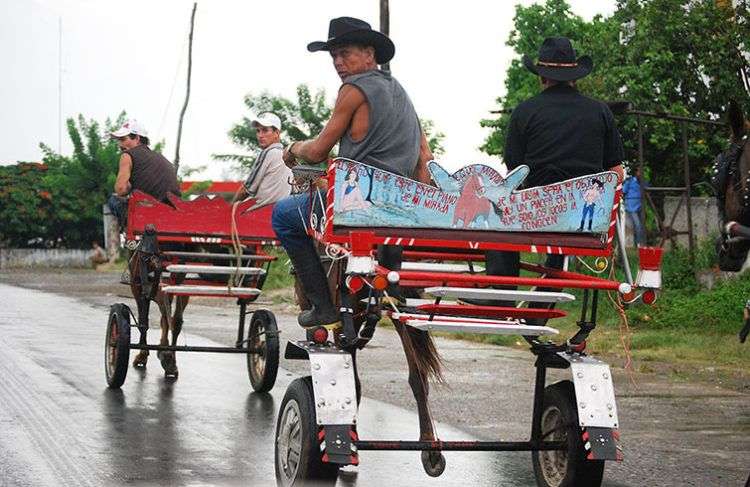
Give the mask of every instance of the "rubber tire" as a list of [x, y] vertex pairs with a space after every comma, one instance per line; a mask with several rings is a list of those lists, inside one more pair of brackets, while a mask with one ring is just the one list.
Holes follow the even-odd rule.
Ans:
[[[605, 464], [603, 460], [586, 460], [587, 452], [585, 448], [579, 423], [574, 385], [571, 381], [565, 380], [546, 387], [544, 393], [544, 402], [542, 415], [551, 408], [557, 408], [560, 412], [563, 422], [566, 426], [567, 458], [566, 472], [559, 484], [549, 484], [543, 475], [540, 457], [544, 452], [532, 451], [532, 462], [538, 487], [601, 487]], [[542, 431], [542, 437], [548, 432]]]
[[[107, 324], [105, 340], [105, 375], [108, 387], [115, 389], [120, 387], [124, 383], [129, 366], [130, 338], [130, 314], [126, 305], [122, 303], [116, 303], [110, 307], [110, 312]], [[113, 328], [114, 328], [117, 334], [115, 347], [116, 357], [114, 361], [113, 368], [110, 367], [109, 358]]]
[[[279, 363], [279, 347], [278, 327], [274, 314], [268, 310], [262, 309], [254, 312], [251, 317], [247, 338], [252, 337], [260, 327], [268, 332], [265, 336], [265, 365], [261, 375], [257, 374], [252, 364], [255, 354], [248, 353], [246, 357], [247, 363], [248, 376], [252, 386], [256, 392], [267, 392], [272, 389], [276, 381]], [[247, 347], [252, 346], [248, 340]]]
[[[311, 376], [294, 379], [288, 387], [280, 407], [276, 425], [274, 462], [277, 485], [283, 487], [313, 485], [318, 486], [335, 485], [338, 474], [339, 466], [335, 464], [323, 463], [319, 443], [317, 437], [318, 429]], [[301, 449], [299, 465], [295, 476], [290, 483], [285, 483], [280, 472], [279, 439], [281, 424], [287, 404], [295, 401], [299, 409], [301, 422]]]

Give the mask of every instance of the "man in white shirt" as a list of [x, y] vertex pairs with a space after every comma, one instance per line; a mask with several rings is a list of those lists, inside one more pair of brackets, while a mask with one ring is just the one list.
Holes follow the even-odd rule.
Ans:
[[256, 199], [252, 209], [256, 209], [276, 202], [288, 196], [291, 192], [290, 180], [292, 176], [291, 170], [287, 167], [282, 158], [284, 148], [280, 142], [281, 121], [276, 114], [269, 112], [258, 114], [252, 121], [252, 125], [255, 129], [258, 142], [262, 150], [245, 182], [235, 195], [235, 201], [248, 197]]

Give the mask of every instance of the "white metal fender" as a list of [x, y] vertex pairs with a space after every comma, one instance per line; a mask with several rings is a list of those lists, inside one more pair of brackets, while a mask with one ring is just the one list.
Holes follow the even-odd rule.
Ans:
[[592, 357], [573, 353], [559, 352], [559, 356], [569, 362], [574, 384], [580, 427], [600, 427], [617, 429], [619, 424], [613, 384], [609, 365]]

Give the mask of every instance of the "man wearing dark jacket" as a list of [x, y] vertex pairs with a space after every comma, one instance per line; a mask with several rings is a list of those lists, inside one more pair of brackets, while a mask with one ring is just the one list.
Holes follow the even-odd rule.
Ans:
[[[539, 77], [542, 92], [520, 104], [512, 112], [505, 143], [504, 162], [510, 171], [520, 165], [529, 165], [530, 172], [524, 184], [526, 188], [551, 184], [573, 178], [609, 170], [616, 172], [621, 182], [623, 177], [621, 162], [624, 158], [622, 143], [611, 111], [606, 104], [583, 95], [576, 89], [576, 81], [590, 73], [593, 67], [592, 59], [588, 56], [577, 57], [569, 39], [564, 37], [545, 38], [536, 62], [526, 55], [523, 60], [525, 67]], [[519, 252], [488, 251], [486, 255], [487, 275], [519, 275]], [[562, 269], [565, 256], [548, 254], [546, 266]], [[510, 304], [495, 301], [481, 304], [504, 305]]]

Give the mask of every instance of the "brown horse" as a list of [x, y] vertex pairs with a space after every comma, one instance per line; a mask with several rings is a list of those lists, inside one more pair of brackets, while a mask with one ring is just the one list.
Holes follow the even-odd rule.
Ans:
[[[169, 335], [171, 331], [171, 345], [175, 346], [183, 324], [183, 315], [189, 299], [187, 296], [177, 296], [174, 315], [171, 311], [173, 297], [161, 291], [160, 280], [162, 269], [162, 263], [155, 228], [151, 225], [147, 225], [141, 240], [129, 260], [128, 269], [130, 276], [130, 285], [132, 294], [137, 304], [138, 318], [138, 326], [140, 334], [139, 344], [144, 346], [147, 342], [147, 333], [149, 326], [149, 316], [150, 302], [153, 301], [158, 305], [161, 316], [160, 323], [161, 329], [160, 346], [170, 345]], [[157, 355], [165, 372], [165, 376], [177, 378], [178, 374], [175, 353], [171, 351], [159, 351]], [[149, 351], [142, 348], [133, 361], [133, 366], [137, 368], [145, 368], [148, 359]]]
[[[722, 218], [722, 225], [734, 221], [746, 226], [750, 224], [750, 145], [746, 143], [750, 126], [737, 103], [731, 101], [729, 105], [728, 118], [731, 129], [731, 143], [728, 149], [718, 156], [715, 166], [713, 181], [718, 195], [719, 205]], [[750, 241], [729, 239], [727, 235], [722, 235], [718, 250], [721, 270], [739, 272], [745, 260], [750, 249]]]

